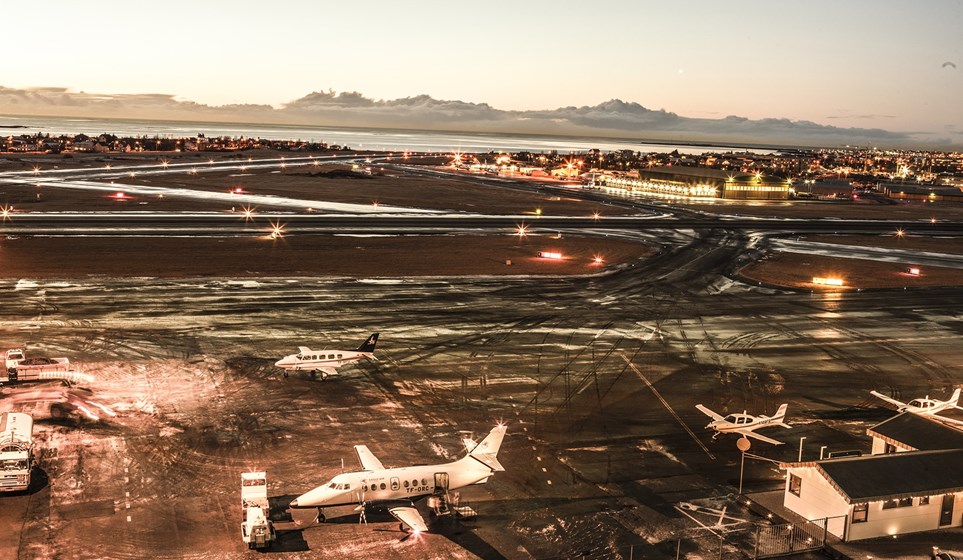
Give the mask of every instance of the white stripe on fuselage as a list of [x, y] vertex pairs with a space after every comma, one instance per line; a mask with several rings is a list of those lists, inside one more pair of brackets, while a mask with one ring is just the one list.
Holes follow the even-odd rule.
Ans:
[[[357, 504], [361, 501], [370, 502], [385, 502], [403, 500], [413, 501], [434, 494], [436, 486], [435, 474], [446, 473], [449, 478], [449, 490], [460, 488], [486, 480], [493, 474], [490, 468], [471, 456], [467, 456], [455, 462], [444, 464], [404, 467], [372, 471], [361, 471], [339, 474], [324, 484], [302, 495], [297, 498], [298, 507], [333, 507]], [[331, 484], [340, 485], [348, 484], [347, 488], [331, 488]]]

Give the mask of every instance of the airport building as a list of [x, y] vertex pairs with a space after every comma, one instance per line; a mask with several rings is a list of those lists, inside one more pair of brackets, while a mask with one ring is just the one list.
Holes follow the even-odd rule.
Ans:
[[734, 174], [733, 172], [701, 167], [663, 166], [624, 173], [608, 174], [598, 178], [598, 182], [604, 186], [651, 194], [676, 197], [711, 198], [742, 200], [788, 200], [791, 182], [787, 179], [759, 174]]
[[956, 186], [926, 184], [904, 183], [880, 183], [877, 188], [881, 193], [892, 199], [922, 202], [951, 202], [958, 203], [963, 202], [963, 193]]
[[807, 462], [785, 463], [780, 466], [788, 472], [784, 494], [784, 507], [809, 520], [825, 520], [828, 531], [845, 541], [857, 540], [963, 526], [963, 472], [957, 466], [963, 458], [963, 431], [939, 421], [911, 413], [903, 413], [868, 429], [867, 433], [873, 438], [873, 455], [836, 458]]

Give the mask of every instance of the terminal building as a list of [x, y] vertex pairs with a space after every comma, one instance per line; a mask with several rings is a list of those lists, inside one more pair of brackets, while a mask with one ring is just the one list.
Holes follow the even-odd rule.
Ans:
[[736, 174], [732, 172], [700, 167], [663, 166], [612, 175], [606, 174], [597, 178], [597, 182], [604, 186], [651, 194], [676, 197], [713, 198], [741, 200], [787, 200], [790, 192], [791, 182], [787, 179], [759, 174]]

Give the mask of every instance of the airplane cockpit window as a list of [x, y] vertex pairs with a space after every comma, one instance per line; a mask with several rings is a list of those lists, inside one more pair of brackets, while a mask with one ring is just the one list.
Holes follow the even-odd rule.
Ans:
[[910, 406], [912, 406], [920, 408], [925, 408], [928, 403], [923, 403], [922, 401], [918, 400], [913, 400], [909, 402]]
[[337, 489], [337, 486], [339, 486], [335, 483], [333, 482], [328, 486], [333, 489]]
[[724, 420], [731, 423], [737, 423], [737, 417], [734, 415], [727, 415]]
[[297, 354], [296, 357], [297, 360], [303, 360], [304, 358], [302, 354]]

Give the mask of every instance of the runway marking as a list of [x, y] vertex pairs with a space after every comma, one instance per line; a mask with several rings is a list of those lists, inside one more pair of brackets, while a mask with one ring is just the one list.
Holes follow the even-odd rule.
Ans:
[[717, 459], [714, 455], [681, 419], [675, 411], [652, 384], [630, 360], [623, 352], [619, 354], [627, 364], [630, 369], [642, 380], [676, 420], [712, 460]]

